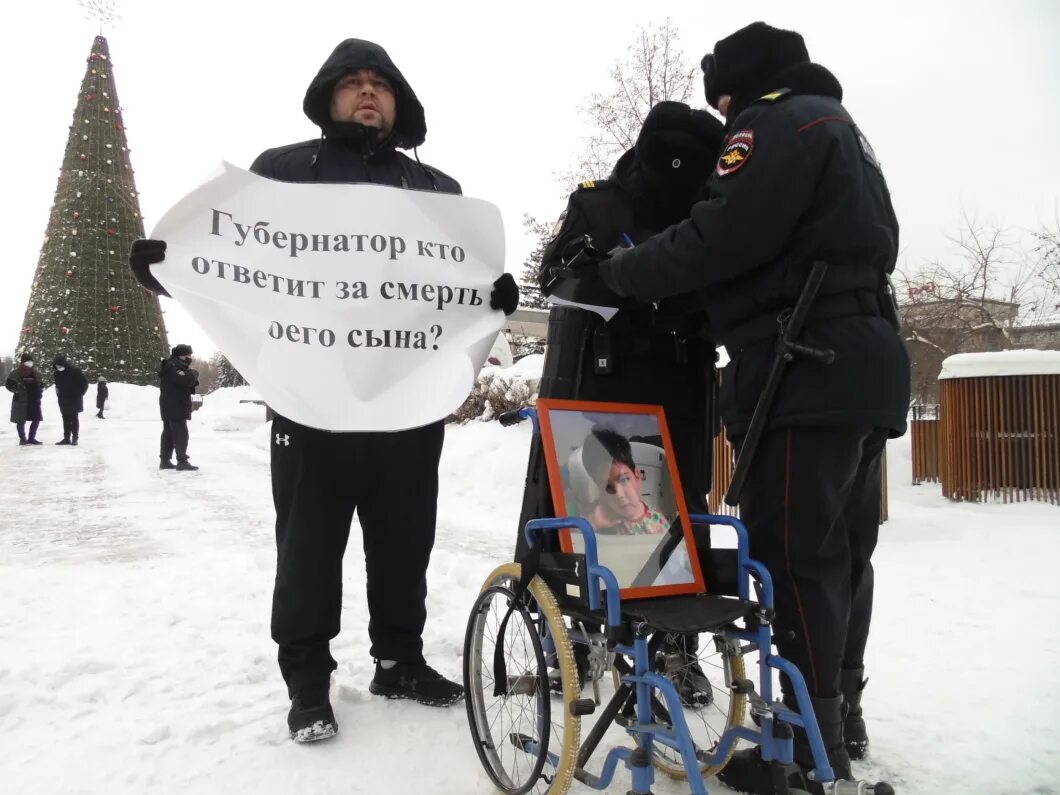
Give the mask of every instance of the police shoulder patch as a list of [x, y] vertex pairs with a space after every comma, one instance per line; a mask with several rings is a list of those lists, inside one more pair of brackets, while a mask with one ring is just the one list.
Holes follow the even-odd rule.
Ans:
[[758, 101], [762, 101], [775, 102], [782, 98], [791, 94], [791, 88], [782, 88], [759, 97]]
[[752, 129], [742, 129], [734, 132], [728, 138], [717, 162], [716, 169], [716, 175], [725, 176], [733, 173], [740, 169], [750, 158], [754, 149], [754, 134]]
[[565, 208], [553, 226], [551, 233], [551, 237], [554, 238], [559, 234], [562, 229], [563, 224], [566, 219], [569, 211]]

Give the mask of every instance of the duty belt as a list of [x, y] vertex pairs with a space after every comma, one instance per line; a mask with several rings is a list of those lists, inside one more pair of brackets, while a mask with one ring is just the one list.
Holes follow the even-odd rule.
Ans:
[[[817, 296], [810, 309], [805, 322], [805, 326], [812, 326], [828, 320], [853, 316], [881, 316], [878, 299], [875, 292], [869, 289], [860, 289], [837, 294]], [[723, 343], [731, 358], [754, 343], [764, 339], [777, 337], [782, 319], [790, 310], [782, 309], [775, 312], [762, 314], [737, 326], [724, 335]]]

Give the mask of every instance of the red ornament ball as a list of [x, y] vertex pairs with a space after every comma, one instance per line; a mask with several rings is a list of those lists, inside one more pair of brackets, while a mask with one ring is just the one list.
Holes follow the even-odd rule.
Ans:
[[116, 314], [119, 310], [119, 306], [115, 305], [111, 305], [110, 307], [109, 305], [109, 310], [112, 314]]
[[73, 212], [72, 216], [74, 220], [78, 220], [80, 217], [80, 213], [76, 211], [74, 212]]
[[64, 326], [59, 328], [63, 335], [68, 335], [71, 330], [70, 328]]
[[83, 153], [79, 156], [82, 161], [86, 161], [88, 159], [88, 155]]
[[66, 278], [70, 279], [73, 275], [73, 270], [68, 270], [65, 274]]

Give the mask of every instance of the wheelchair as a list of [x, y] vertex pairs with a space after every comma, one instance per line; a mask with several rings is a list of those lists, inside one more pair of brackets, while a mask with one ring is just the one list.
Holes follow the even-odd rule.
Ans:
[[[691, 515], [693, 525], [728, 526], [735, 532], [736, 593], [730, 596], [705, 593], [621, 600], [618, 577], [599, 561], [597, 536], [589, 522], [577, 516], [530, 520], [523, 530], [529, 548], [517, 561], [498, 566], [486, 579], [470, 613], [465, 636], [463, 674], [470, 734], [482, 766], [496, 788], [507, 795], [565, 795], [576, 782], [598, 792], [610, 787], [621, 764], [630, 770], [631, 795], [651, 795], [656, 770], [674, 779], [686, 780], [692, 795], [710, 795], [705, 780], [720, 771], [741, 739], [760, 746], [762, 759], [772, 764], [778, 792], [794, 795], [894, 795], [890, 785], [834, 780], [802, 673], [790, 662], [772, 652], [773, 585], [767, 568], [749, 557], [747, 528], [734, 516]], [[791, 785], [794, 727], [805, 730], [817, 769], [805, 789]], [[707, 698], [683, 698], [676, 684], [691, 666], [710, 673]], [[581, 536], [580, 552], [562, 552], [544, 542], [563, 528]], [[773, 672], [789, 677], [797, 706], [795, 711], [773, 697]], [[614, 737], [626, 742], [613, 744], [600, 763], [590, 764], [596, 751]], [[757, 676], [749, 678], [743, 657], [757, 652]], [[539, 431], [535, 409], [521, 409], [518, 417], [533, 420], [536, 435]], [[699, 637], [694, 649], [681, 649], [674, 639]], [[582, 719], [591, 716], [596, 720], [583, 739]], [[603, 689], [614, 691], [605, 702], [600, 695]], [[748, 709], [754, 724], [744, 724]], [[592, 697], [582, 695], [591, 685]]]

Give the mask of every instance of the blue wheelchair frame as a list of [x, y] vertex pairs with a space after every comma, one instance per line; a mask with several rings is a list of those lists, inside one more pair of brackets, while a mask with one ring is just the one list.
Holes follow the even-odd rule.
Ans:
[[[759, 650], [759, 691], [748, 694], [761, 723], [757, 729], [744, 726], [730, 727], [724, 732], [715, 750], [701, 761], [714, 765], [727, 757], [734, 743], [742, 738], [760, 746], [763, 760], [792, 764], [793, 758], [792, 726], [802, 727], [806, 732], [816, 766], [816, 778], [820, 783], [834, 780], [803, 676], [792, 662], [772, 652], [770, 624], [760, 620], [755, 630], [722, 629], [714, 634], [730, 641], [750, 643], [743, 651]], [[613, 747], [608, 753], [599, 776], [579, 775], [578, 779], [597, 791], [609, 787], [620, 760], [632, 770], [633, 793], [649, 793], [655, 778], [651, 760], [653, 743], [660, 743], [680, 753], [694, 795], [710, 795], [700, 773], [700, 762], [686, 722], [680, 697], [669, 678], [651, 671], [647, 636], [636, 637], [632, 645], [616, 644], [613, 650], [634, 660], [634, 673], [621, 679], [635, 689], [637, 722], [625, 728], [636, 740], [645, 763], [634, 759], [635, 748]], [[587, 600], [590, 610], [598, 611], [604, 606], [609, 627], [619, 627], [623, 623], [618, 581], [613, 572], [599, 562], [595, 531], [582, 516], [531, 520], [523, 530], [528, 544], [533, 545], [539, 536], [565, 529], [577, 531], [583, 538], [588, 586]], [[773, 588], [771, 576], [763, 564], [750, 558], [748, 532], [740, 519], [722, 515], [699, 514], [690, 516], [693, 525], [728, 525], [737, 532], [738, 598], [748, 601], [752, 579], [756, 588], [760, 612], [773, 613]], [[794, 711], [773, 700], [772, 668], [788, 676], [799, 711]], [[650, 697], [653, 690], [659, 693], [674, 723], [670, 729], [654, 721]], [[572, 637], [572, 642], [585, 642]]]

